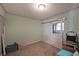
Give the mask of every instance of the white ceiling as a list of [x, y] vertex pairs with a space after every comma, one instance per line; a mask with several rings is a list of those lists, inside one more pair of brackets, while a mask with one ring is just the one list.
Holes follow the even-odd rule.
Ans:
[[63, 3], [51, 3], [47, 4], [46, 9], [41, 11], [42, 10], [40, 10], [36, 8], [35, 7], [36, 4], [32, 3], [6, 3], [2, 4], [2, 5], [6, 11], [7, 12], [9, 13], [18, 15], [27, 17], [39, 20], [44, 20], [50, 17], [52, 17], [58, 14], [71, 10], [73, 8], [75, 8], [79, 6], [79, 4], [65, 3], [61, 4]]

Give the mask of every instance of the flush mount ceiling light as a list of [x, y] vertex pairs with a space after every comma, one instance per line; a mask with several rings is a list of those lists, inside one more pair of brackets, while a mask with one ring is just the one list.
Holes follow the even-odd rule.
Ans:
[[36, 3], [38, 4], [34, 4], [35, 8], [38, 10], [45, 10], [47, 6], [47, 4], [45, 3]]
[[40, 10], [44, 10], [46, 7], [46, 5], [44, 4], [39, 4], [38, 7]]

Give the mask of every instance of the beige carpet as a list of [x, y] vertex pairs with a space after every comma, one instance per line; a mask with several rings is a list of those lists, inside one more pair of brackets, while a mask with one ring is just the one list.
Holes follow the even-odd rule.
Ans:
[[35, 43], [27, 46], [25, 47], [21, 50], [14, 52], [10, 52], [12, 53], [7, 54], [7, 56], [54, 56], [59, 50], [59, 49], [44, 42], [40, 42], [42, 41]]

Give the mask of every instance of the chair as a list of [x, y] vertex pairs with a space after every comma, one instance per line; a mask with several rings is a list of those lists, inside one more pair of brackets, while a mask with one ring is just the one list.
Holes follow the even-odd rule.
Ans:
[[68, 31], [66, 34], [66, 42], [70, 44], [70, 45], [74, 45], [78, 43], [78, 36], [76, 32], [72, 31]]

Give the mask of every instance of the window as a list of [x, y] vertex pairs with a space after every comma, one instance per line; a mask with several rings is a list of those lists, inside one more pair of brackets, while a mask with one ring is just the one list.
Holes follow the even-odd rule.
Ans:
[[53, 26], [53, 33], [55, 33], [62, 34], [64, 30], [64, 23], [62, 22], [56, 22], [58, 23], [54, 23]]

